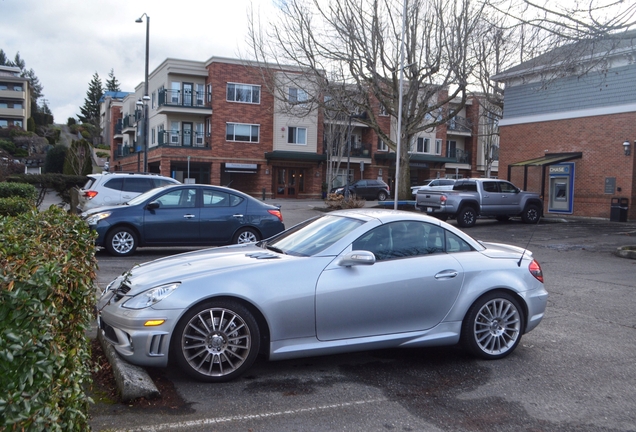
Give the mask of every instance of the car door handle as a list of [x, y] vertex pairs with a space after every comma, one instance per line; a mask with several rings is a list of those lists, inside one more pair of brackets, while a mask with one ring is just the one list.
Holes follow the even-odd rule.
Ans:
[[445, 270], [440, 272], [435, 275], [435, 279], [450, 279], [454, 278], [459, 275], [458, 271], [452, 270]]
[[195, 215], [191, 214], [185, 214], [183, 217], [187, 219], [195, 218]]
[[242, 214], [234, 214], [233, 217], [238, 218], [242, 218], [245, 216]]

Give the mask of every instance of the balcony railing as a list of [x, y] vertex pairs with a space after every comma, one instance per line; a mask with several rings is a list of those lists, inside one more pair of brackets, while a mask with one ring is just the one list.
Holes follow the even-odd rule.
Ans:
[[196, 91], [187, 93], [184, 93], [179, 90], [161, 90], [158, 95], [159, 98], [158, 103], [159, 106], [191, 107], [200, 108], [209, 108], [209, 104], [205, 104], [205, 92]]
[[134, 153], [134, 149], [132, 146], [126, 145], [118, 145], [117, 148], [116, 152], [115, 157], [124, 157]]
[[[351, 148], [351, 152], [350, 157], [365, 158], [371, 158], [371, 147], [372, 147], [370, 143], [352, 143]], [[337, 156], [339, 153], [339, 145], [333, 145], [331, 152], [332, 156]], [[342, 156], [346, 158], [348, 153], [347, 152], [348, 149], [345, 147], [342, 152]], [[327, 152], [326, 144], [323, 151]], [[346, 145], [347, 144], [341, 144]]]
[[462, 149], [449, 149], [451, 148], [447, 149], [447, 157], [455, 159], [457, 163], [466, 164], [470, 164], [471, 162], [471, 153], [467, 152]]
[[114, 129], [114, 133], [115, 135], [119, 135], [122, 134], [123, 126], [123, 119], [117, 119]]
[[209, 137], [201, 132], [186, 132], [175, 130], [170, 130], [166, 131], [158, 132], [158, 145], [161, 146], [190, 147], [209, 147]]
[[136, 127], [137, 120], [135, 115], [124, 115], [123, 120], [123, 124], [122, 129], [132, 128]]
[[447, 130], [450, 131], [462, 132], [471, 133], [472, 131], [472, 121], [464, 117], [459, 116], [455, 116], [447, 122]]

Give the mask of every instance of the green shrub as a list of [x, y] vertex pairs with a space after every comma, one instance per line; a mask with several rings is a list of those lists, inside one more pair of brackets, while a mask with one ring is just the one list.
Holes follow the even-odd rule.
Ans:
[[27, 174], [13, 175], [8, 178], [8, 182], [26, 183], [34, 185], [40, 188], [36, 204], [39, 208], [47, 192], [52, 190], [56, 192], [59, 197], [66, 203], [71, 203], [71, 189], [82, 186], [87, 182], [87, 176], [82, 176], [66, 175], [54, 173], [46, 174]]
[[34, 201], [19, 197], [10, 197], [8, 198], [0, 198], [0, 216], [15, 216], [29, 212], [35, 210], [36, 208]]
[[44, 212], [32, 212], [16, 217], [0, 217], [0, 430], [46, 431], [90, 431], [88, 420], [88, 405], [91, 401], [84, 391], [91, 384], [90, 361], [90, 342], [86, 335], [94, 316], [95, 293], [93, 283], [96, 273], [94, 235], [82, 220], [54, 207]]
[[36, 188], [31, 184], [24, 183], [6, 182], [2, 182], [0, 185], [0, 198], [19, 197], [29, 199], [34, 202], [37, 198], [38, 194]]

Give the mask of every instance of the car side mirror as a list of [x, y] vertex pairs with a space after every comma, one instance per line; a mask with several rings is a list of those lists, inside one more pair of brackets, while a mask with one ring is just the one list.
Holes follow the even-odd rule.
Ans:
[[338, 266], [349, 267], [359, 265], [373, 265], [376, 261], [376, 257], [372, 252], [363, 250], [357, 250], [346, 253], [338, 262]]
[[146, 209], [150, 210], [154, 210], [159, 208], [160, 207], [160, 203], [156, 201], [152, 201], [146, 205]]

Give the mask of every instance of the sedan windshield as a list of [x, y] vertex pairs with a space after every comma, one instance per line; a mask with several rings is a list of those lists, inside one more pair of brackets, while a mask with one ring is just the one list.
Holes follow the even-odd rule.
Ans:
[[263, 243], [263, 246], [278, 252], [296, 256], [311, 256], [319, 253], [366, 222], [361, 220], [347, 217], [327, 216], [311, 219], [284, 232]]

